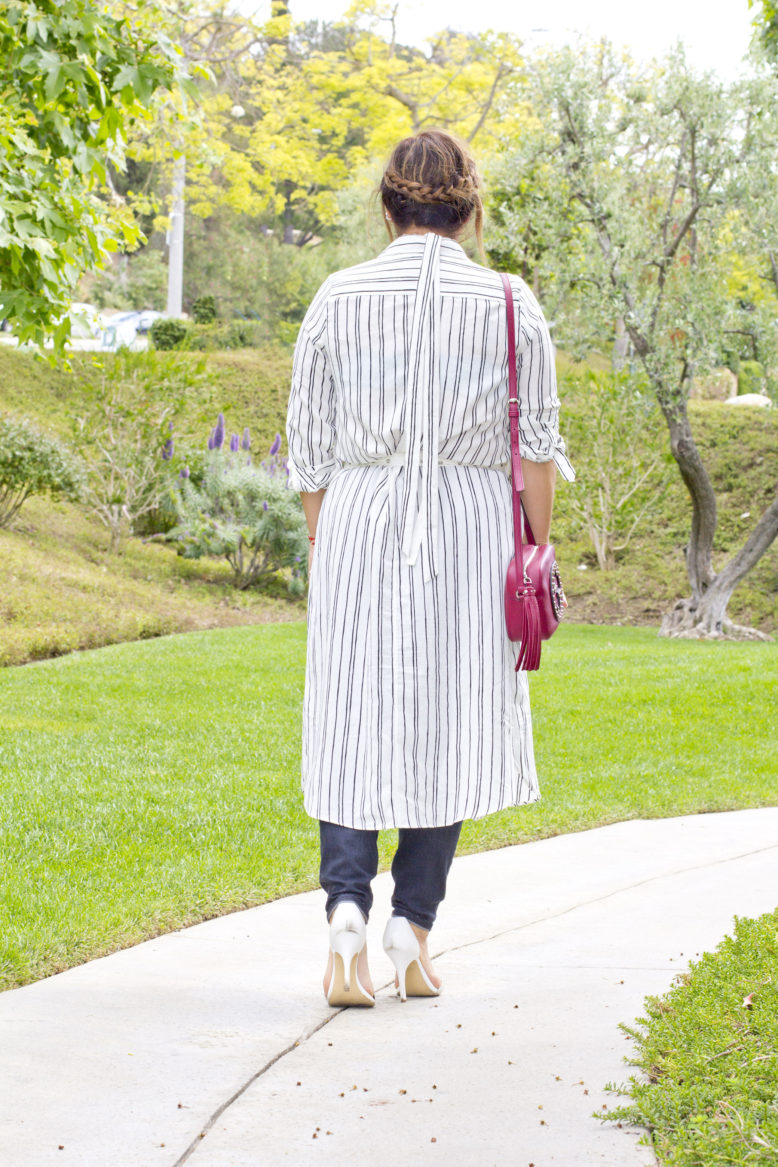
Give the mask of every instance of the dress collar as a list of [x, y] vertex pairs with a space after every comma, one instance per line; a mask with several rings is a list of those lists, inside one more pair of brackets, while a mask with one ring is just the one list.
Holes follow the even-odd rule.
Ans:
[[[399, 235], [387, 245], [386, 250], [403, 247], [414, 246], [422, 248], [428, 235], [437, 233], [429, 231], [428, 232]], [[442, 248], [460, 256], [468, 258], [464, 248], [455, 240], [446, 236], [440, 236]]]

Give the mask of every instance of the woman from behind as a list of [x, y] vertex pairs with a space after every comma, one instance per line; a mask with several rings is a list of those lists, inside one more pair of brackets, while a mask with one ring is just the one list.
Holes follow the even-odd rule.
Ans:
[[[300, 491], [311, 540], [301, 777], [306, 811], [320, 823], [321, 883], [326, 893], [331, 948], [323, 987], [330, 1003], [372, 1005], [375, 999], [367, 961], [366, 934], [381, 828], [400, 828], [393, 864], [392, 914], [384, 931], [384, 947], [395, 967], [399, 995], [437, 995], [442, 984], [429, 959], [427, 938], [442, 899], [463, 821], [539, 799], [526, 673], [515, 671], [519, 647], [506, 636], [503, 591], [513, 545], [508, 414], [508, 339], [504, 291], [499, 274], [469, 259], [459, 239], [472, 226], [482, 254], [480, 179], [468, 148], [443, 131], [424, 131], [398, 143], [385, 169], [379, 190], [391, 242], [375, 259], [329, 276], [311, 303], [297, 339], [287, 419], [290, 485]], [[543, 314], [524, 281], [512, 275], [525, 510], [538, 542], [548, 541], [556, 472], [574, 478], [558, 430], [558, 403], [552, 347]]]

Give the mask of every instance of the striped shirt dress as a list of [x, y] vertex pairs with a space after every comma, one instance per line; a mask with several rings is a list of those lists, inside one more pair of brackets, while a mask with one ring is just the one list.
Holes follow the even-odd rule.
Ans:
[[[508, 360], [504, 294], [498, 274], [471, 261], [456, 241], [428, 232], [397, 237], [375, 259], [333, 274], [323, 283], [304, 318], [296, 344], [286, 427], [290, 488], [311, 493], [325, 487], [309, 581], [307, 656], [303, 699], [302, 776], [305, 809], [312, 817], [354, 828], [437, 827], [538, 800], [527, 676], [515, 670], [518, 648], [506, 635], [503, 590], [513, 547], [508, 408]], [[523, 280], [511, 276], [515, 301], [522, 457], [536, 461], [555, 460], [562, 478], [575, 478], [557, 429], [559, 408], [552, 348], [543, 313]]]

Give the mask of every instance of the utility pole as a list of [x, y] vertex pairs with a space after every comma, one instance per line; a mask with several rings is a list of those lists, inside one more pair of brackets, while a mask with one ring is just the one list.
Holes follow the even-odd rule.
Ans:
[[171, 223], [167, 235], [169, 253], [167, 307], [166, 312], [167, 317], [181, 318], [182, 313], [184, 240], [185, 157], [183, 153], [176, 159], [174, 166]]

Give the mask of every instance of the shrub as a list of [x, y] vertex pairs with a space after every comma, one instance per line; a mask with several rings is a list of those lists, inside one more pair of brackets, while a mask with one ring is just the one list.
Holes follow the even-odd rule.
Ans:
[[151, 340], [156, 350], [168, 351], [180, 347], [187, 337], [189, 328], [184, 321], [173, 318], [159, 318], [153, 322], [150, 331]]
[[191, 351], [208, 351], [231, 350], [249, 347], [255, 347], [261, 343], [263, 335], [261, 327], [252, 321], [235, 320], [230, 322], [197, 324], [189, 328], [182, 347]]
[[289, 592], [295, 596], [304, 593], [307, 576], [308, 543], [306, 523], [297, 495], [289, 489], [286, 460], [278, 458], [280, 435], [276, 437], [267, 460], [259, 467], [252, 465], [248, 429], [241, 440], [236, 433], [227, 443], [223, 414], [208, 439], [208, 453], [198, 482], [186, 466], [182, 471], [172, 498], [178, 514], [178, 524], [161, 538], [176, 545], [179, 554], [186, 558], [217, 557], [226, 559], [232, 568], [234, 585], [241, 591], [284, 568], [290, 568]]
[[87, 467], [85, 499], [89, 508], [106, 526], [110, 534], [110, 551], [117, 551], [125, 534], [137, 531], [144, 517], [153, 513], [170, 492], [173, 480], [174, 422], [182, 411], [187, 389], [202, 383], [204, 372], [203, 364], [157, 355], [154, 351], [135, 353], [121, 350], [107, 368], [96, 362], [97, 377], [81, 386], [83, 407], [79, 415], [72, 418], [74, 433]]
[[209, 324], [215, 321], [217, 316], [216, 301], [213, 295], [208, 294], [202, 295], [195, 299], [192, 305], [192, 317], [197, 324]]
[[244, 320], [236, 320], [228, 322], [211, 321], [189, 324], [180, 320], [163, 318], [156, 320], [149, 331], [155, 348], [159, 350], [179, 350], [203, 352], [210, 351], [231, 350], [258, 346], [263, 340], [263, 329], [258, 323]]
[[15, 421], [7, 417], [0, 417], [0, 528], [8, 526], [28, 497], [34, 494], [47, 494], [52, 497], [76, 500], [80, 495], [83, 483], [82, 471], [74, 457], [63, 445], [44, 436], [24, 421]]

